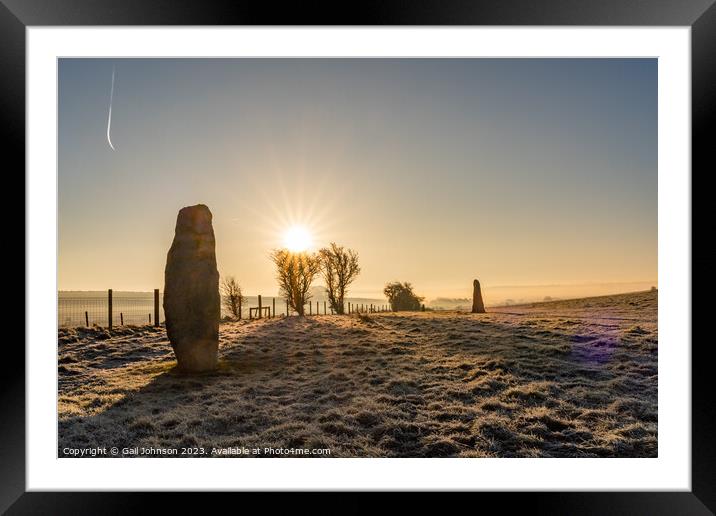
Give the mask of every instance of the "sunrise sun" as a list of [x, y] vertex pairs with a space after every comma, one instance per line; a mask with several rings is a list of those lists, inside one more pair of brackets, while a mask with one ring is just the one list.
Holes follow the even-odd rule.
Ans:
[[283, 237], [283, 245], [292, 252], [302, 252], [307, 250], [313, 245], [313, 239], [311, 233], [303, 226], [292, 226], [285, 231]]

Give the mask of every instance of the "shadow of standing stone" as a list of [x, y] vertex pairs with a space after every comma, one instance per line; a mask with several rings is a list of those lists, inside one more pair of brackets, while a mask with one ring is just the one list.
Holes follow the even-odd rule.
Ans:
[[473, 298], [472, 313], [485, 313], [485, 309], [481, 293], [481, 289], [479, 281], [476, 278], [473, 283]]
[[179, 370], [187, 372], [199, 372], [213, 370], [217, 367], [220, 308], [219, 281], [215, 251], [215, 239], [212, 224], [212, 215], [207, 206], [201, 204], [182, 208], [178, 214], [174, 239], [167, 256], [163, 304], [165, 314], [167, 334], [177, 359]]

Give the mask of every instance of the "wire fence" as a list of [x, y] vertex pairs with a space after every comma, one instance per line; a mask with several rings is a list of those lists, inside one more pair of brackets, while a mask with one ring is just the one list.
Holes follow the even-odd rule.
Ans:
[[[75, 292], [58, 292], [58, 327], [98, 326], [109, 327], [132, 325], [163, 324], [165, 318], [162, 303], [163, 293], [157, 289], [153, 292], [114, 292], [110, 289], [106, 292], [79, 293]], [[249, 319], [298, 315], [296, 311], [290, 308], [283, 297], [245, 296], [241, 309], [240, 319]], [[374, 313], [390, 311], [389, 305], [377, 303], [361, 303], [346, 301], [344, 305], [344, 313]], [[308, 302], [304, 307], [304, 315], [329, 315], [335, 313], [329, 303], [324, 300]], [[222, 297], [221, 318], [236, 318], [226, 311]]]
[[[155, 324], [155, 314], [154, 295], [151, 291], [146, 293], [116, 294], [111, 296], [111, 313], [109, 294], [94, 293], [90, 295], [76, 296], [68, 296], [60, 293], [58, 297], [58, 326], [63, 327], [88, 326], [103, 326], [142, 325]], [[160, 302], [158, 309], [159, 322], [164, 322], [164, 312]], [[112, 324], [109, 324], [110, 312]]]

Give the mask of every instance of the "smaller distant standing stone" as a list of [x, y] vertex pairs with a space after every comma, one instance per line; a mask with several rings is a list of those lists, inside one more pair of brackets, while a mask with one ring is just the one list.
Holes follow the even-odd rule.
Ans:
[[485, 313], [485, 309], [481, 293], [481, 289], [479, 281], [476, 278], [473, 283], [474, 288], [473, 293], [473, 298], [472, 313]]

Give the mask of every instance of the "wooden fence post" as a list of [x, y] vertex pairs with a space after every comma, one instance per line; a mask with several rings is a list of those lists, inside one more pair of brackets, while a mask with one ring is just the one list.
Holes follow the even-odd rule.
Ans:
[[274, 318], [276, 314], [276, 301], [275, 297], [273, 298], [272, 299], [272, 310], [271, 317]]
[[288, 317], [290, 315], [289, 310], [289, 301], [287, 298], [286, 303], [286, 316]]
[[324, 315], [327, 315], [327, 308], [326, 301], [324, 301]]
[[309, 302], [309, 315], [312, 315], [312, 304], [313, 303]]
[[316, 315], [320, 315], [319, 303], [320, 302], [316, 301], [317, 309], [317, 311]]
[[153, 324], [152, 323], [152, 317], [150, 312], [148, 315], [149, 325]]
[[154, 289], [154, 320], [155, 318], [154, 324], [155, 326], [159, 326], [159, 318], [160, 320], [159, 311], [159, 289]]
[[108, 289], [108, 327], [111, 331], [112, 327], [112, 289]]
[[260, 319], [262, 316], [262, 299], [261, 295], [258, 295], [258, 318]]
[[123, 325], [123, 314], [124, 313], [120, 312], [120, 325], [124, 326]]
[[89, 327], [88, 312], [89, 311], [85, 311], [85, 316], [86, 326]]

